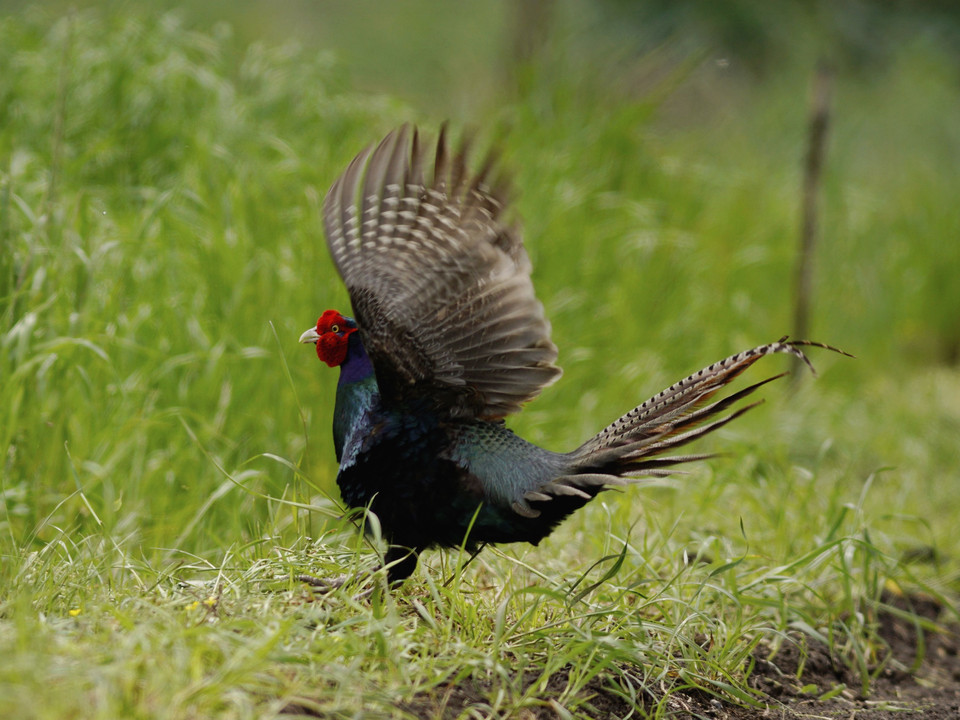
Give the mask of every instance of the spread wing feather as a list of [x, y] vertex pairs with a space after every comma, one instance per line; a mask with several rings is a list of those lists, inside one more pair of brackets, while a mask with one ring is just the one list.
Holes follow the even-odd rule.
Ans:
[[324, 220], [329, 250], [349, 292], [364, 344], [373, 363], [383, 402], [396, 405], [409, 398], [432, 398], [437, 408], [456, 417], [502, 418], [535, 396], [561, 373], [554, 363], [558, 351], [549, 336], [549, 326], [530, 279], [530, 264], [518, 232], [502, 221], [506, 188], [487, 185], [494, 166], [492, 155], [472, 177], [467, 170], [467, 142], [452, 154], [442, 129], [432, 159], [424, 149], [417, 131], [405, 125], [357, 156], [331, 188], [324, 203]]

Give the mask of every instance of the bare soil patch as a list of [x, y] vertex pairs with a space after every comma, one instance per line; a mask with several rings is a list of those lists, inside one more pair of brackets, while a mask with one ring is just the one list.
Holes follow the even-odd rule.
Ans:
[[[767, 711], [727, 708], [723, 717], [738, 719], [760, 717], [797, 718], [817, 717], [858, 718], [865, 720], [901, 720], [905, 717], [921, 717], [936, 720], [960, 717], [960, 627], [953, 620], [936, 631], [923, 631], [915, 620], [890, 611], [878, 615], [878, 634], [888, 646], [887, 653], [881, 658], [880, 671], [872, 681], [868, 696], [861, 693], [861, 677], [832, 655], [824, 644], [809, 640], [786, 644], [772, 657], [762, 650], [756, 654], [756, 667], [749, 680], [751, 686], [763, 692], [771, 699]], [[935, 621], [943, 617], [943, 608], [932, 599], [920, 597], [907, 598], [889, 595], [882, 599], [892, 607]], [[819, 696], [841, 686], [846, 688], [832, 698], [820, 700]]]

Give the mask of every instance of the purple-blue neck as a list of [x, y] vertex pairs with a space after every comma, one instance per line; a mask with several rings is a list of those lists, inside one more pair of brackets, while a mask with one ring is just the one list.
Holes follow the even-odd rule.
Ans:
[[346, 358], [340, 366], [341, 370], [338, 384], [341, 385], [353, 383], [367, 379], [373, 375], [373, 366], [363, 345], [358, 332], [350, 333], [348, 341], [348, 350]]

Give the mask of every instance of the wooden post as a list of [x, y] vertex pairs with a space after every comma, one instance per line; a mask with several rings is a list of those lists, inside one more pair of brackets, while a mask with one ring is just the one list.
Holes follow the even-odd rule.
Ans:
[[555, 6], [555, 0], [518, 0], [512, 5], [513, 19], [511, 42], [510, 63], [508, 68], [509, 80], [512, 90], [522, 96], [530, 90], [531, 65], [538, 57], [548, 40]]
[[[822, 62], [815, 73], [812, 89], [808, 130], [808, 144], [804, 167], [800, 237], [795, 272], [793, 338], [806, 340], [809, 332], [813, 289], [813, 269], [818, 230], [819, 197], [829, 120], [833, 81], [833, 70]], [[802, 374], [799, 366], [801, 361], [795, 359], [793, 377], [794, 384]]]

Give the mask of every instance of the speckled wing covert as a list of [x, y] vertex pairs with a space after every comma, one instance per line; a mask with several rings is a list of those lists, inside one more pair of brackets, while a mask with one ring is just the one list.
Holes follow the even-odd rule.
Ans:
[[387, 406], [426, 399], [451, 416], [499, 419], [517, 410], [561, 374], [542, 305], [536, 298], [530, 276], [530, 264], [518, 232], [501, 221], [506, 195], [502, 182], [489, 187], [492, 157], [475, 176], [466, 171], [466, 142], [455, 155], [450, 153], [443, 128], [433, 154], [422, 148], [417, 130], [404, 126], [389, 134], [381, 143], [360, 153], [330, 189], [323, 208], [328, 247], [348, 290], [366, 350], [373, 363], [382, 400]]

